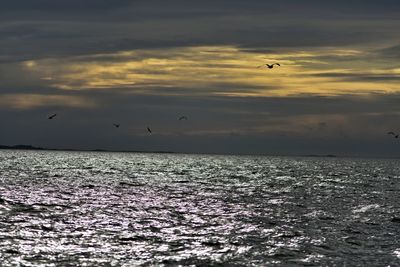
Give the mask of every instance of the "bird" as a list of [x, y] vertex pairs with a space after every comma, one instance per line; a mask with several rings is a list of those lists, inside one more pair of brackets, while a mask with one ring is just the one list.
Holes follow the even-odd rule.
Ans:
[[282, 66], [278, 63], [274, 63], [272, 64], [264, 64], [257, 67], [258, 68], [265, 67], [270, 69], [274, 68], [275, 65], [280, 66]]
[[117, 128], [121, 127], [120, 126], [120, 124], [117, 124], [113, 123], [113, 125]]
[[179, 117], [178, 121], [179, 119], [179, 121], [181, 120], [185, 120], [189, 119], [185, 116], [180, 116], [182, 117]]
[[148, 127], [147, 126], [147, 130], [151, 135], [152, 132], [150, 128]]
[[399, 138], [399, 134], [397, 134], [393, 132], [389, 132], [386, 134], [391, 135], [395, 136], [393, 137], [397, 139]]
[[57, 116], [57, 114], [54, 114], [50, 116], [47, 118], [50, 120]]

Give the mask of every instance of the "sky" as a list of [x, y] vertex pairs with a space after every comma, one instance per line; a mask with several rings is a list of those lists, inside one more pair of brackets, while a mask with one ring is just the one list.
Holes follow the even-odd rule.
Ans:
[[[52, 148], [170, 151], [186, 153], [213, 153], [287, 155], [334, 154], [345, 156], [400, 157], [400, 140], [386, 134], [390, 131], [400, 132], [400, 2], [396, 0], [349, 0], [345, 1], [289, 0], [272, 1], [206, 0], [199, 1], [177, 0], [1, 0], [0, 8], [0, 145], [26, 144]], [[261, 65], [277, 62], [282, 66], [271, 69], [256, 68]], [[51, 121], [46, 118], [55, 112], [58, 116]], [[185, 114], [189, 120], [177, 120]], [[120, 128], [113, 127], [113, 123], [121, 124]], [[147, 127], [152, 128], [152, 135], [147, 132]]]

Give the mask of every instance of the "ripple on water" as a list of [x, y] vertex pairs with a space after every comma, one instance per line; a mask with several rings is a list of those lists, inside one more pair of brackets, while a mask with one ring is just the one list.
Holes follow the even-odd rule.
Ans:
[[135, 266], [140, 265], [181, 266], [302, 266], [375, 266], [400, 265], [399, 222], [399, 183], [397, 183], [400, 166], [396, 160], [379, 160], [259, 157], [109, 153], [42, 152], [24, 151], [1, 151], [0, 157], [0, 261], [6, 266]]

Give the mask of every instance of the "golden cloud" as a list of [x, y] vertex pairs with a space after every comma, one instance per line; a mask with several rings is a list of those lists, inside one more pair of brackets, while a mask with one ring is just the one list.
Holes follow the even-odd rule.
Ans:
[[[244, 51], [238, 48], [229, 46], [209, 47], [197, 47], [125, 51], [117, 53], [68, 58], [63, 60], [52, 59], [24, 62], [27, 71], [34, 73], [41, 79], [60, 89], [69, 90], [102, 89], [124, 88], [145, 93], [152, 93], [156, 87], [158, 94], [177, 93], [170, 88], [181, 88], [185, 94], [197, 93], [246, 96], [283, 96], [307, 94], [327, 95], [382, 93], [396, 92], [400, 91], [400, 84], [382, 80], [342, 79], [339, 74], [370, 75], [399, 75], [399, 68], [388, 69], [384, 64], [376, 64], [371, 68], [371, 61], [361, 59], [365, 52], [356, 50], [337, 50], [297, 51], [281, 53], [266, 54]], [[272, 69], [256, 68], [261, 64], [278, 62], [283, 66]], [[336, 57], [341, 61], [331, 60]], [[328, 75], [333, 72], [336, 76]]]

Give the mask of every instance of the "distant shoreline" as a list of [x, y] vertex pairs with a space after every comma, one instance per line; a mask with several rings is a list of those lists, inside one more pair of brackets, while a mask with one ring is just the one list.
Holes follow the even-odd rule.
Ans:
[[333, 158], [331, 159], [340, 158], [354, 158], [377, 159], [399, 159], [399, 157], [379, 156], [371, 156], [349, 155], [321, 154], [290, 154], [286, 155], [280, 154], [240, 154], [218, 153], [205, 153], [197, 152], [199, 153], [188, 152], [166, 151], [157, 151], [135, 150], [119, 150], [97, 149], [84, 149], [62, 148], [53, 148], [37, 147], [30, 145], [0, 145], [0, 150], [20, 150], [43, 151], [49, 151], [86, 152], [95, 152], [118, 153], [145, 153], [152, 154], [150, 153], [169, 154], [182, 154], [205, 155], [216, 155], [239, 156], [258, 156], [281, 157], [291, 157], [314, 158]]
[[[66, 151], [75, 152], [73, 151], [80, 152], [98, 152], [121, 153], [146, 153], [175, 154], [194, 154], [205, 155], [203, 154], [210, 155], [237, 155], [235, 154], [209, 153], [190, 153], [170, 151], [152, 151], [130, 150], [118, 150], [96, 149], [83, 149], [61, 148], [51, 148], [37, 147], [30, 145], [10, 145], [12, 146], [4, 145], [0, 145], [0, 150], [21, 150], [44, 151]], [[253, 154], [255, 155], [249, 154], [236, 154], [239, 156], [265, 156], [288, 157], [301, 157], [314, 158], [312, 157], [319, 158], [337, 158], [341, 156], [329, 154], [325, 155], [312, 154], [300, 155], [281, 155]]]

